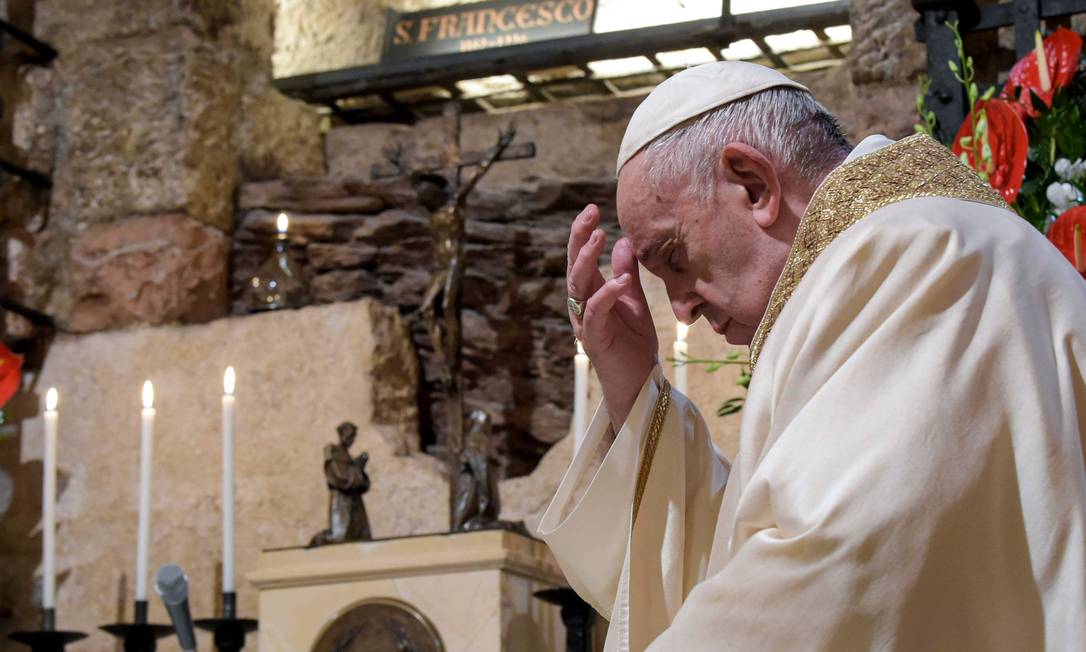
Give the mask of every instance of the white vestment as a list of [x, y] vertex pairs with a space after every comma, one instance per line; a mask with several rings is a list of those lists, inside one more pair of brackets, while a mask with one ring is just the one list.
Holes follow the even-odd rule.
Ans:
[[[657, 366], [610, 447], [608, 414], [600, 409], [539, 527], [574, 589], [608, 620], [607, 651], [812, 650], [1086, 650], [1086, 467], [1083, 452], [1086, 427], [1086, 283], [1058, 252], [1026, 222], [1003, 207], [932, 194], [941, 177], [925, 178], [927, 164], [883, 176], [870, 158], [905, 144], [869, 137], [826, 182], [834, 202], [847, 206], [869, 184], [890, 184], [850, 209], [866, 215], [833, 236], [799, 276], [778, 309], [757, 358], [743, 413], [738, 453], [732, 465], [715, 450], [698, 410], [674, 390], [660, 428], [650, 426], [666, 381]], [[635, 513], [638, 472], [655, 435], [647, 476]], [[917, 181], [895, 195], [911, 175]]]

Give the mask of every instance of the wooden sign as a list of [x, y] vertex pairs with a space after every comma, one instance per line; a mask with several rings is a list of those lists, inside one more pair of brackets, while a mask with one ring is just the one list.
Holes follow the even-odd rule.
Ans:
[[464, 4], [443, 8], [403, 14], [389, 13], [389, 29], [386, 33], [382, 62], [400, 61], [420, 57], [467, 52], [587, 34], [591, 32], [598, 0], [495, 0], [487, 2]]

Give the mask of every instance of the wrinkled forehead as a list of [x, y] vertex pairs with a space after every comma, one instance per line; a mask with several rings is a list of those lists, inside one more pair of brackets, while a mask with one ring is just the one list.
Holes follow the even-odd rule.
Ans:
[[648, 173], [648, 167], [644, 153], [639, 153], [624, 166], [619, 174], [616, 197], [619, 223], [625, 237], [629, 239], [639, 254], [643, 253], [643, 248], [662, 233], [670, 230], [671, 214], [677, 198], [675, 194], [682, 191], [678, 188], [661, 187], [651, 179]]

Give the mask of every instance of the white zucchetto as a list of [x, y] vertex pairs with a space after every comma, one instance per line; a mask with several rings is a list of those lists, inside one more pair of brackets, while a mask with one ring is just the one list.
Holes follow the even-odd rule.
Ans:
[[790, 87], [808, 91], [806, 87], [776, 70], [753, 63], [737, 61], [718, 61], [689, 68], [669, 78], [657, 86], [636, 109], [628, 125], [621, 145], [616, 167], [616, 175], [635, 154], [654, 140], [679, 124], [713, 109], [773, 87]]

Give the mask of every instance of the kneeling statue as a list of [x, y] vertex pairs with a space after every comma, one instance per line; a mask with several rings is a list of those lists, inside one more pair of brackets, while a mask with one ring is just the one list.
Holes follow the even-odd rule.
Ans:
[[324, 449], [324, 469], [327, 485], [330, 491], [329, 526], [314, 536], [310, 542], [309, 547], [352, 541], [368, 540], [372, 538], [362, 495], [368, 491], [370, 484], [365, 468], [368, 461], [368, 453], [364, 452], [357, 458], [352, 458], [349, 451], [357, 435], [357, 428], [353, 423], [345, 422], [338, 425], [339, 444], [329, 444]]

